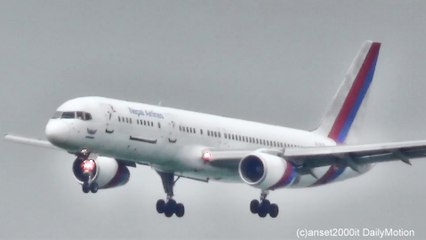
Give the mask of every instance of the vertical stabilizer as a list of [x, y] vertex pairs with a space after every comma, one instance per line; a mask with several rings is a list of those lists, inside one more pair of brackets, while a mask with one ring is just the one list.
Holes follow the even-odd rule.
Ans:
[[377, 42], [366, 41], [362, 46], [345, 75], [344, 79], [335, 96], [319, 127], [315, 132], [329, 137], [339, 143], [344, 143], [350, 131], [352, 125], [367, 93], [373, 78], [381, 44]]

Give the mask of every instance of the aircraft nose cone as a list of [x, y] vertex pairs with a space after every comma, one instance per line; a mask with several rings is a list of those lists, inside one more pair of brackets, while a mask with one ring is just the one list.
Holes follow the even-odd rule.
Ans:
[[53, 144], [58, 146], [62, 146], [66, 143], [68, 136], [68, 126], [60, 121], [56, 120], [50, 120], [46, 126], [45, 131], [46, 136], [49, 141]]

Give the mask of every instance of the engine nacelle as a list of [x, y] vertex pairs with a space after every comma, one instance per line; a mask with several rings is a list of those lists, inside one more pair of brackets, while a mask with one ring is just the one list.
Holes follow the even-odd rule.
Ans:
[[289, 162], [282, 158], [277, 156], [265, 153], [259, 152], [255, 152], [247, 156], [242, 159], [239, 164], [239, 173], [242, 180], [246, 183], [250, 185], [264, 190], [269, 189], [274, 189], [283, 187], [287, 186], [293, 182], [297, 175], [295, 168], [291, 162]]
[[123, 185], [128, 182], [130, 177], [130, 173], [127, 167], [123, 164], [112, 158], [104, 157], [98, 157], [94, 159], [88, 159], [78, 158], [74, 161], [73, 166], [73, 172], [75, 177], [80, 184], [82, 184], [90, 178], [90, 182], [96, 182], [100, 189], [110, 188]]

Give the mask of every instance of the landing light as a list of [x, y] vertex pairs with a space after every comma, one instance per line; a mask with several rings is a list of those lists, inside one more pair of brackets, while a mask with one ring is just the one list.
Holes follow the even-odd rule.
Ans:
[[90, 173], [94, 172], [96, 165], [94, 161], [95, 160], [90, 159], [88, 160], [84, 160], [81, 164], [81, 166], [80, 164], [82, 171], [83, 169], [83, 173]]
[[211, 152], [207, 151], [202, 154], [202, 159], [205, 161], [210, 161], [212, 160], [212, 156]]

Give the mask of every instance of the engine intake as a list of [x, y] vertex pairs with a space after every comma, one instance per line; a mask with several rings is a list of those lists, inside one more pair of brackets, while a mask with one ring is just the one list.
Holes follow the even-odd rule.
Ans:
[[265, 167], [262, 161], [257, 156], [253, 155], [249, 155], [241, 161], [240, 168], [240, 173], [243, 179], [251, 183], [251, 184], [255, 184], [261, 181], [265, 176]]

